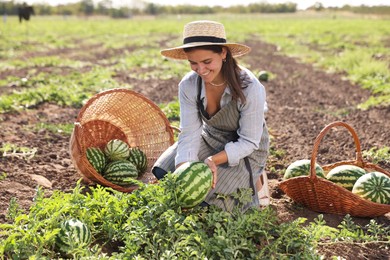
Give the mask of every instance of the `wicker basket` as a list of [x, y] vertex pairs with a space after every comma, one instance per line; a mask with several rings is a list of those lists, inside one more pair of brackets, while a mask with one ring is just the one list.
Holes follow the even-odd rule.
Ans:
[[362, 217], [374, 217], [383, 215], [390, 212], [390, 205], [375, 203], [364, 199], [354, 194], [350, 191], [326, 179], [317, 177], [314, 166], [316, 162], [317, 155], [320, 142], [327, 132], [334, 127], [341, 126], [347, 129], [352, 134], [356, 148], [356, 160], [342, 161], [332, 164], [322, 166], [325, 172], [327, 172], [339, 165], [355, 165], [363, 168], [368, 171], [378, 171], [390, 176], [390, 173], [378, 166], [368, 162], [364, 162], [362, 158], [360, 143], [355, 131], [352, 127], [345, 123], [337, 121], [326, 126], [320, 133], [315, 140], [311, 158], [311, 167], [309, 176], [300, 176], [285, 180], [279, 183], [279, 187], [290, 197], [295, 201], [316, 212], [337, 214], [342, 215], [350, 214], [351, 216]]
[[111, 183], [102, 177], [92, 166], [86, 157], [86, 149], [90, 147], [96, 147], [103, 148], [108, 141], [112, 139], [119, 139], [124, 141], [131, 147], [138, 147], [146, 154], [148, 162], [147, 172], [142, 176], [140, 176], [140, 180], [147, 183], [153, 183], [157, 181], [150, 172], [151, 167], [157, 159], [174, 141], [173, 127], [171, 127], [167, 118], [157, 105], [142, 95], [131, 90], [119, 88], [105, 91], [95, 95], [83, 106], [79, 112], [70, 140], [70, 152], [73, 163], [80, 174], [85, 178], [93, 182], [124, 192], [131, 192], [139, 187], [138, 186], [124, 187]]

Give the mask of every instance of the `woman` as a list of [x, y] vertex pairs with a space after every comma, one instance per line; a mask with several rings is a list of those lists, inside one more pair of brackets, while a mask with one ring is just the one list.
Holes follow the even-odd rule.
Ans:
[[253, 202], [246, 206], [259, 206], [256, 181], [263, 172], [268, 154], [269, 140], [264, 114], [266, 107], [266, 95], [264, 87], [250, 71], [238, 65], [234, 57], [245, 55], [250, 51], [250, 47], [240, 44], [227, 42], [223, 24], [211, 21], [196, 21], [188, 24], [184, 27], [183, 40], [183, 46], [162, 50], [161, 54], [166, 57], [181, 60], [188, 60], [192, 71], [185, 75], [179, 84], [180, 122], [181, 131], [177, 142], [163, 153], [156, 162], [152, 171], [159, 180], [169, 171], [173, 172], [180, 165], [189, 161], [203, 161], [209, 166], [213, 173], [213, 186], [205, 200], [206, 204], [212, 204], [229, 211], [235, 203], [232, 199], [223, 201], [217, 197], [217, 193], [227, 195], [238, 191], [239, 188], [249, 188], [253, 190]]

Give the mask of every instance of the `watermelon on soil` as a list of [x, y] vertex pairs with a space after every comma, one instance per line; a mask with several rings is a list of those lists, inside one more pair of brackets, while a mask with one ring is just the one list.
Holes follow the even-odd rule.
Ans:
[[345, 188], [351, 191], [355, 183], [359, 178], [365, 174], [366, 174], [366, 172], [363, 168], [353, 165], [340, 165], [330, 170], [326, 176], [327, 179], [335, 183], [340, 186]]
[[177, 189], [177, 200], [178, 204], [184, 208], [190, 208], [195, 206], [203, 202], [206, 197], [212, 186], [213, 176], [212, 172], [208, 166], [208, 165], [202, 162], [186, 162], [176, 169], [172, 174], [177, 175], [177, 180], [176, 178], [178, 184]]
[[56, 238], [56, 245], [61, 251], [66, 252], [75, 248], [88, 246], [91, 242], [91, 233], [87, 225], [81, 221], [77, 219], [70, 219], [61, 223], [61, 229]]
[[[310, 174], [310, 160], [306, 159], [301, 159], [303, 160], [298, 160], [292, 163], [288, 166], [286, 170], [283, 178], [286, 179], [299, 176], [306, 176]], [[316, 176], [320, 177], [325, 178], [324, 171], [321, 166], [317, 163], [315, 163]]]
[[358, 179], [353, 187], [352, 192], [353, 193], [363, 198], [371, 201], [376, 203], [385, 204], [390, 204], [390, 177], [380, 172], [375, 171], [366, 174], [362, 176]]
[[129, 156], [130, 152], [130, 148], [127, 143], [121, 140], [117, 139], [114, 139], [109, 141], [106, 145], [104, 149], [104, 152], [108, 158], [108, 159], [112, 161], [119, 160], [127, 159]]
[[269, 73], [266, 71], [260, 71], [259, 75], [258, 77], [259, 81], [268, 81], [269, 77]]

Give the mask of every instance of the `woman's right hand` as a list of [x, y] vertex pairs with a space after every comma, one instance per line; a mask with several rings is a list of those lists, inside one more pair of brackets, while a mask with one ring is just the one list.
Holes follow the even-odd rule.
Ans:
[[213, 178], [212, 187], [214, 189], [216, 185], [217, 181], [217, 167], [211, 156], [207, 158], [204, 161], [204, 163], [208, 165], [211, 170], [213, 174]]
[[179, 168], [179, 167], [185, 163], [186, 162], [181, 162], [183, 163], [179, 163], [179, 164], [175, 166], [175, 169]]

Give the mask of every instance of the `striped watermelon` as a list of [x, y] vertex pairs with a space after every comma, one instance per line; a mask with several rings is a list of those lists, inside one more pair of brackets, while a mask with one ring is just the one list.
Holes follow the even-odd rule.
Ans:
[[[309, 175], [310, 173], [310, 160], [306, 159], [301, 159], [303, 160], [298, 160], [289, 165], [286, 170], [283, 179], [288, 179], [293, 177]], [[316, 176], [320, 177], [325, 178], [324, 172], [321, 166], [317, 163], [315, 163]]]
[[60, 232], [56, 235], [56, 244], [59, 249], [64, 252], [68, 252], [68, 251], [79, 247], [83, 247], [88, 246], [91, 242], [91, 233], [89, 229], [86, 224], [81, 221], [77, 219], [70, 219], [61, 223], [61, 228]]
[[366, 172], [363, 168], [353, 165], [342, 165], [334, 168], [330, 170], [326, 176], [327, 179], [335, 183], [340, 186], [345, 188], [351, 191], [354, 185], [357, 180], [358, 179], [365, 174], [366, 174]]
[[260, 71], [259, 74], [258, 78], [260, 82], [261, 81], [268, 81], [269, 77], [269, 73], [266, 71]]
[[88, 160], [90, 163], [99, 174], [103, 173], [103, 171], [106, 165], [107, 161], [107, 159], [104, 153], [100, 148], [94, 147], [90, 147], [86, 149], [86, 156]]
[[112, 161], [119, 160], [127, 159], [129, 156], [130, 152], [130, 148], [127, 143], [121, 140], [117, 139], [114, 139], [109, 141], [106, 145], [104, 149], [104, 152], [108, 158], [108, 159]]
[[199, 204], [203, 201], [210, 190], [212, 185], [213, 175], [209, 167], [205, 163], [201, 162], [186, 162], [176, 169], [172, 174], [177, 175], [177, 200], [178, 204], [184, 208], [190, 208], [195, 206]]
[[134, 184], [134, 179], [138, 177], [138, 171], [136, 167], [130, 162], [126, 160], [118, 160], [112, 162], [108, 164], [104, 172], [104, 173], [103, 177], [107, 180], [115, 184], [123, 186], [130, 185]]
[[146, 155], [142, 150], [137, 147], [135, 147], [130, 149], [130, 155], [128, 158], [128, 160], [136, 166], [139, 174], [140, 175], [146, 171], [147, 167], [147, 159]]
[[374, 171], [376, 172], [371, 172], [364, 175], [358, 179], [353, 187], [352, 192], [353, 193], [358, 195], [365, 199], [369, 200], [373, 202], [384, 204], [390, 204], [390, 177], [389, 177], [383, 173]]

